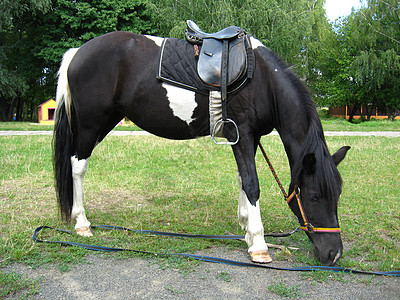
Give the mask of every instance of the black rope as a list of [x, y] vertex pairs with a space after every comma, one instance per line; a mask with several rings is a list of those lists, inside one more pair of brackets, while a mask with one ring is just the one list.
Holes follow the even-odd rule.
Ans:
[[[134, 230], [127, 228], [118, 226], [110, 225], [93, 225], [92, 228], [99, 228], [104, 229], [119, 230], [133, 232], [143, 234], [151, 234], [163, 236], [176, 237], [193, 238], [212, 239], [235, 240], [240, 240], [246, 237], [243, 235], [213, 235], [191, 234], [179, 233], [167, 232], [151, 230]], [[290, 232], [284, 233], [276, 233], [264, 234], [264, 237], [286, 237], [291, 235], [300, 230], [300, 226], [294, 230]]]
[[[44, 229], [50, 229], [69, 234], [75, 234], [74, 232], [65, 230], [57, 229], [47, 226], [40, 226], [34, 230], [32, 237], [34, 242], [47, 243], [52, 243], [80, 247], [89, 250], [95, 251], [114, 252], [126, 251], [156, 256], [178, 256], [190, 258], [201, 261], [226, 264], [230, 265], [246, 267], [253, 267], [286, 271], [326, 271], [350, 273], [357, 274], [376, 275], [380, 275], [400, 277], [400, 271], [377, 272], [352, 270], [347, 268], [322, 266], [309, 266], [289, 268], [276, 267], [269, 265], [236, 261], [213, 257], [183, 253], [158, 253], [138, 250], [119, 248], [100, 246], [64, 241], [56, 241], [42, 240], [38, 239], [38, 234]], [[118, 226], [102, 225], [92, 226], [94, 228], [98, 228], [114, 230], [124, 230], [147, 234], [155, 234], [168, 236], [181, 237], [211, 238], [216, 239], [242, 239], [243, 236], [237, 235], [213, 235], [209, 236], [205, 235], [199, 235], [181, 234], [147, 230], [133, 230]], [[297, 228], [296, 230], [291, 233], [297, 232]]]

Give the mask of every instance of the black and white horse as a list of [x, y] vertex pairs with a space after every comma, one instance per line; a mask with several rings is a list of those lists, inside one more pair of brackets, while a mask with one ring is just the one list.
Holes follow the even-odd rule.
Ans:
[[[91, 236], [90, 223], [86, 218], [83, 203], [83, 181], [92, 151], [124, 116], [148, 132], [169, 139], [189, 139], [210, 135], [209, 96], [168, 84], [156, 78], [162, 38], [125, 32], [114, 32], [90, 40], [78, 49], [71, 49], [65, 53], [59, 72], [56, 120], [54, 142], [54, 163], [57, 194], [62, 214], [68, 220], [74, 219], [76, 232], [83, 236]], [[291, 183], [288, 192], [299, 201], [289, 201], [290, 207], [313, 244], [316, 256], [322, 264], [333, 265], [341, 255], [343, 249], [337, 215], [338, 198], [341, 193], [341, 179], [337, 166], [345, 156], [349, 147], [343, 147], [331, 156], [328, 150], [319, 118], [310, 94], [302, 83], [275, 54], [254, 38], [250, 39], [255, 58], [255, 67], [253, 77], [242, 90], [229, 96], [227, 107], [227, 117], [236, 123], [240, 134], [239, 142], [232, 147], [238, 168], [238, 179], [240, 186], [238, 214], [240, 224], [245, 231], [248, 250], [253, 261], [264, 263], [271, 261], [265, 240], [259, 205], [259, 185], [255, 163], [255, 155], [260, 138], [268, 134], [275, 128], [279, 133], [287, 154], [291, 170]], [[226, 125], [222, 131], [228, 140], [236, 139], [236, 129]]]

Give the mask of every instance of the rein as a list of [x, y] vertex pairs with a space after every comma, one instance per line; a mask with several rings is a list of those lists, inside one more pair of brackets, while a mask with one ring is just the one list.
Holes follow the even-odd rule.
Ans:
[[[288, 268], [271, 266], [272, 265], [250, 263], [207, 256], [184, 253], [158, 253], [131, 249], [117, 248], [93, 245], [64, 241], [42, 240], [38, 238], [39, 233], [44, 229], [51, 229], [60, 232], [75, 235], [75, 233], [70, 231], [57, 229], [47, 226], [40, 226], [34, 230], [32, 237], [33, 241], [37, 243], [52, 243], [64, 245], [80, 247], [85, 249], [94, 251], [115, 252], [126, 251], [157, 256], [176, 256], [189, 258], [201, 261], [246, 267], [252, 267], [285, 271], [325, 271], [372, 275], [389, 276], [400, 277], [400, 271], [377, 272], [369, 271], [362, 271], [339, 267], [321, 266], [308, 266]], [[259, 142], [259, 146], [288, 204], [296, 197], [304, 223], [304, 225], [288, 233], [278, 234], [266, 234], [263, 236], [282, 237], [289, 236], [298, 231], [299, 228], [308, 232], [340, 232], [340, 228], [316, 228], [308, 222], [301, 204], [298, 188], [295, 188], [294, 192], [289, 197], [286, 193], [265, 151]], [[149, 234], [172, 237], [195, 238], [212, 239], [239, 240], [243, 239], [244, 235], [199, 235], [165, 232], [149, 230], [134, 230], [118, 226], [102, 225], [98, 225], [91, 228], [99, 228], [109, 230], [117, 230], [130, 231], [142, 234]]]
[[[97, 251], [113, 252], [128, 251], [143, 254], [158, 256], [177, 256], [184, 257], [206, 262], [218, 263], [236, 266], [261, 268], [268, 269], [286, 271], [325, 271], [372, 275], [389, 276], [400, 277], [400, 271], [375, 272], [371, 271], [362, 271], [339, 267], [321, 266], [308, 266], [288, 268], [276, 267], [270, 265], [236, 261], [201, 255], [197, 255], [185, 253], [158, 253], [138, 250], [91, 245], [73, 242], [48, 240], [42, 240], [38, 238], [39, 233], [44, 229], [51, 229], [60, 232], [75, 235], [75, 233], [67, 230], [57, 229], [47, 226], [40, 226], [34, 230], [32, 238], [35, 243], [52, 243], [64, 245], [80, 247], [88, 250]], [[288, 197], [265, 151], [259, 142], [259, 146], [288, 204], [296, 197], [302, 216], [304, 222], [304, 226], [300, 226], [300, 229], [310, 232], [340, 232], [340, 228], [316, 228], [310, 224], [307, 220], [302, 207], [297, 186], [292, 194]], [[91, 227], [112, 230], [117, 230], [130, 231], [143, 234], [149, 234], [174, 237], [233, 240], [240, 240], [245, 237], [242, 235], [199, 235], [185, 234], [147, 230], [134, 230], [118, 226], [101, 225]], [[298, 228], [289, 233], [277, 234], [265, 234], [264, 236], [282, 237], [289, 236], [298, 231]]]
[[[288, 196], [275, 171], [265, 151], [260, 142], [259, 141], [259, 146], [268, 165], [281, 191], [286, 201], [289, 206], [293, 199], [296, 198], [297, 203], [302, 217], [303, 224], [299, 228], [309, 233], [340, 233], [341, 231], [340, 227], [336, 228], [314, 227], [308, 220], [300, 198], [300, 190], [298, 186], [296, 186], [290, 196]], [[300, 224], [300, 219], [299, 222]]]
[[[57, 229], [47, 226], [40, 226], [34, 230], [32, 237], [33, 241], [37, 243], [51, 243], [78, 247], [93, 251], [112, 252], [116, 252], [127, 251], [142, 254], [157, 256], [162, 256], [171, 257], [171, 256], [191, 258], [200, 261], [224, 264], [236, 266], [261, 268], [268, 269], [286, 271], [325, 271], [372, 275], [389, 276], [400, 277], [400, 271], [375, 272], [373, 271], [362, 271], [339, 267], [321, 266], [307, 266], [287, 268], [271, 266], [272, 265], [250, 263], [214, 257], [184, 253], [158, 253], [146, 251], [130, 249], [109, 247], [85, 244], [73, 242], [63, 241], [42, 240], [38, 238], [39, 233], [44, 229], [51, 229], [63, 233], [74, 235], [76, 235], [76, 233], [67, 230]], [[225, 236], [217, 235], [213, 236], [182, 234], [145, 230], [136, 230], [128, 229], [123, 227], [106, 225], [91, 226], [97, 228], [112, 230], [118, 230], [131, 231], [146, 234], [152, 234], [176, 237], [189, 237], [202, 238], [223, 239], [227, 239], [231, 240], [236, 239], [240, 239], [244, 236], [233, 236], [229, 235]], [[286, 235], [286, 236], [296, 232], [294, 231]], [[285, 234], [280, 235], [284, 236]]]

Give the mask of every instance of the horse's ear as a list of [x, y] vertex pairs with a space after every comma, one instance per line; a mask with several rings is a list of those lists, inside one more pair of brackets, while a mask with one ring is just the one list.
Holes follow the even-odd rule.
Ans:
[[332, 155], [332, 158], [336, 166], [345, 158], [347, 151], [352, 147], [348, 146], [343, 146], [345, 147], [340, 148], [337, 152]]
[[315, 154], [313, 153], [307, 153], [303, 158], [303, 167], [306, 172], [310, 174], [313, 174], [315, 171], [316, 165], [316, 161]]

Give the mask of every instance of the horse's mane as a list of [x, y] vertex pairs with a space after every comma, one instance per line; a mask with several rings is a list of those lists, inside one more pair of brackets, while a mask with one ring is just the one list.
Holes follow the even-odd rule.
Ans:
[[341, 187], [342, 181], [339, 173], [328, 150], [322, 129], [313, 122], [311, 122], [306, 139], [305, 139], [301, 150], [299, 154], [299, 157], [293, 167], [291, 181], [294, 186], [300, 184], [300, 177], [304, 169], [303, 166], [303, 158], [309, 153], [314, 153], [316, 160], [315, 177], [317, 186], [319, 187], [319, 191], [324, 198], [327, 198], [331, 205], [336, 205], [336, 202], [341, 192]]
[[262, 51], [263, 56], [272, 64], [285, 72], [285, 76], [290, 82], [298, 97], [299, 101], [302, 101], [302, 105], [308, 124], [308, 131], [297, 160], [292, 169], [292, 188], [296, 185], [300, 185], [300, 177], [303, 170], [303, 157], [309, 153], [315, 153], [316, 163], [315, 175], [321, 196], [326, 197], [331, 205], [336, 205], [335, 201], [339, 196], [341, 192], [341, 187], [342, 181], [339, 173], [328, 150], [325, 139], [321, 123], [313, 100], [310, 92], [306, 86], [292, 70], [269, 48], [265, 47]]

